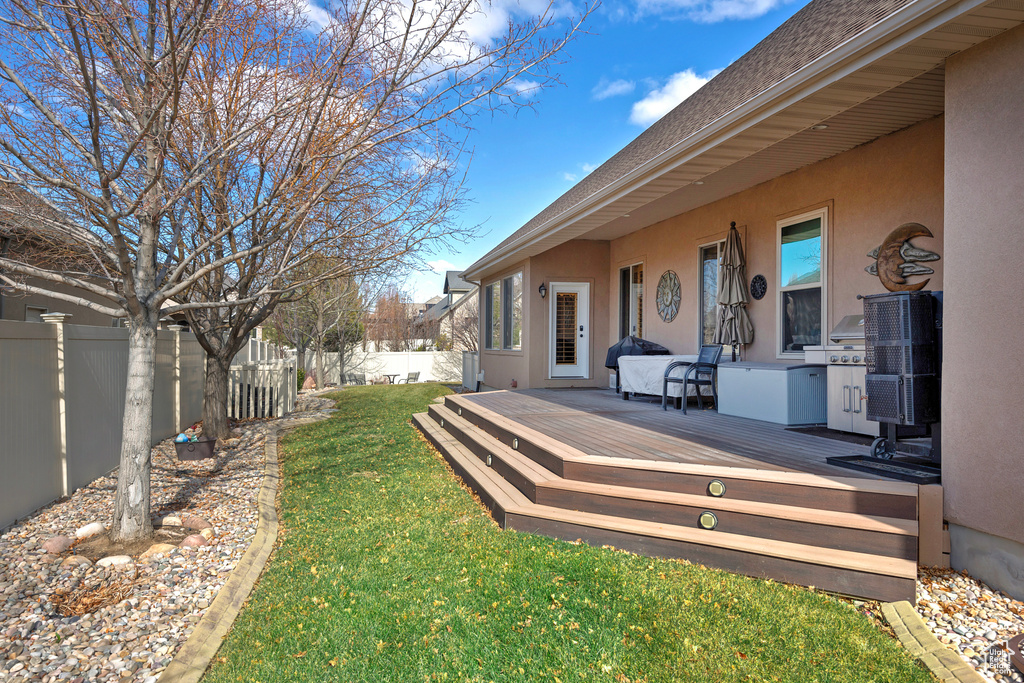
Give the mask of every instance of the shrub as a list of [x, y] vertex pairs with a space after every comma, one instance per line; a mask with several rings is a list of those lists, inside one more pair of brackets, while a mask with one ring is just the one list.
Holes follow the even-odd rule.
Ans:
[[305, 370], [302, 368], [297, 368], [297, 390], [301, 390], [304, 383], [305, 375]]

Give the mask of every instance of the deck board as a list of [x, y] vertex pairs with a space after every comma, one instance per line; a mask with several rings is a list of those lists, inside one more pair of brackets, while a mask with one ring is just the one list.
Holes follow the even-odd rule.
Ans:
[[829, 476], [874, 479], [879, 477], [829, 465], [824, 458], [839, 455], [867, 454], [868, 447], [786, 430], [783, 425], [718, 414], [715, 410], [690, 409], [685, 415], [673, 408], [663, 412], [659, 403], [644, 399], [625, 401], [611, 390], [567, 390], [530, 389], [512, 392], [502, 391], [467, 395], [463, 398], [591, 455], [598, 456], [801, 472]]

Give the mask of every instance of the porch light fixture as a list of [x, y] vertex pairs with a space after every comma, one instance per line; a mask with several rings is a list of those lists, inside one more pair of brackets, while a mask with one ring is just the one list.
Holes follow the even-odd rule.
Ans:
[[489, 453], [487, 456], [486, 461], [486, 465], [489, 467], [493, 466], [492, 465], [492, 455]]
[[726, 486], [722, 481], [715, 479], [708, 484], [708, 494], [714, 497], [723, 497], [726, 491]]
[[512, 447], [514, 450], [518, 450], [518, 438], [513, 438], [512, 443]]
[[829, 128], [830, 127], [826, 124], [818, 124], [811, 127], [812, 130], [819, 131]]
[[713, 512], [705, 511], [700, 515], [698, 520], [700, 527], [707, 530], [711, 530], [715, 529], [718, 523], [717, 517]]
[[538, 289], [539, 292], [542, 299], [546, 297], [547, 291], [547, 289], [544, 283], [541, 283]]

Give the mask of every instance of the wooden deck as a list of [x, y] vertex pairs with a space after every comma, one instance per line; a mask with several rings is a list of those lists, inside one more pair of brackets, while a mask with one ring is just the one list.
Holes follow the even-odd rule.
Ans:
[[718, 415], [715, 411], [662, 411], [659, 404], [641, 400], [624, 401], [610, 390], [523, 390], [449, 396], [412, 420], [504, 528], [616, 547], [648, 555], [683, 558], [737, 572], [878, 600], [914, 599], [917, 564], [939, 564], [942, 557], [941, 487], [886, 480], [827, 465], [826, 456], [865, 453], [866, 446], [786, 430], [780, 425]]
[[514, 392], [488, 392], [463, 396], [467, 400], [591, 455], [796, 472], [851, 478], [878, 479], [871, 475], [829, 465], [824, 459], [831, 456], [867, 454], [869, 449], [857, 444], [790, 431], [778, 424], [722, 415], [713, 410], [689, 409], [685, 415], [673, 408], [663, 412], [658, 402], [634, 398], [626, 402], [612, 390], [565, 390], [534, 389]]

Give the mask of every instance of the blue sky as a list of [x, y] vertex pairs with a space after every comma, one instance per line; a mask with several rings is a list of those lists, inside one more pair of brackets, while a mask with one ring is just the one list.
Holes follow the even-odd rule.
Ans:
[[463, 270], [546, 207], [717, 72], [729, 65], [806, 4], [806, 0], [641, 0], [630, 2], [606, 2], [591, 15], [586, 31], [569, 48], [565, 63], [554, 67], [562, 84], [538, 92], [534, 108], [478, 119], [467, 143], [473, 154], [465, 185], [472, 202], [457, 220], [466, 225], [483, 225], [479, 238], [451, 253], [445, 251], [424, 257], [436, 271], [410, 274], [402, 287], [417, 302], [441, 293], [445, 269]]

